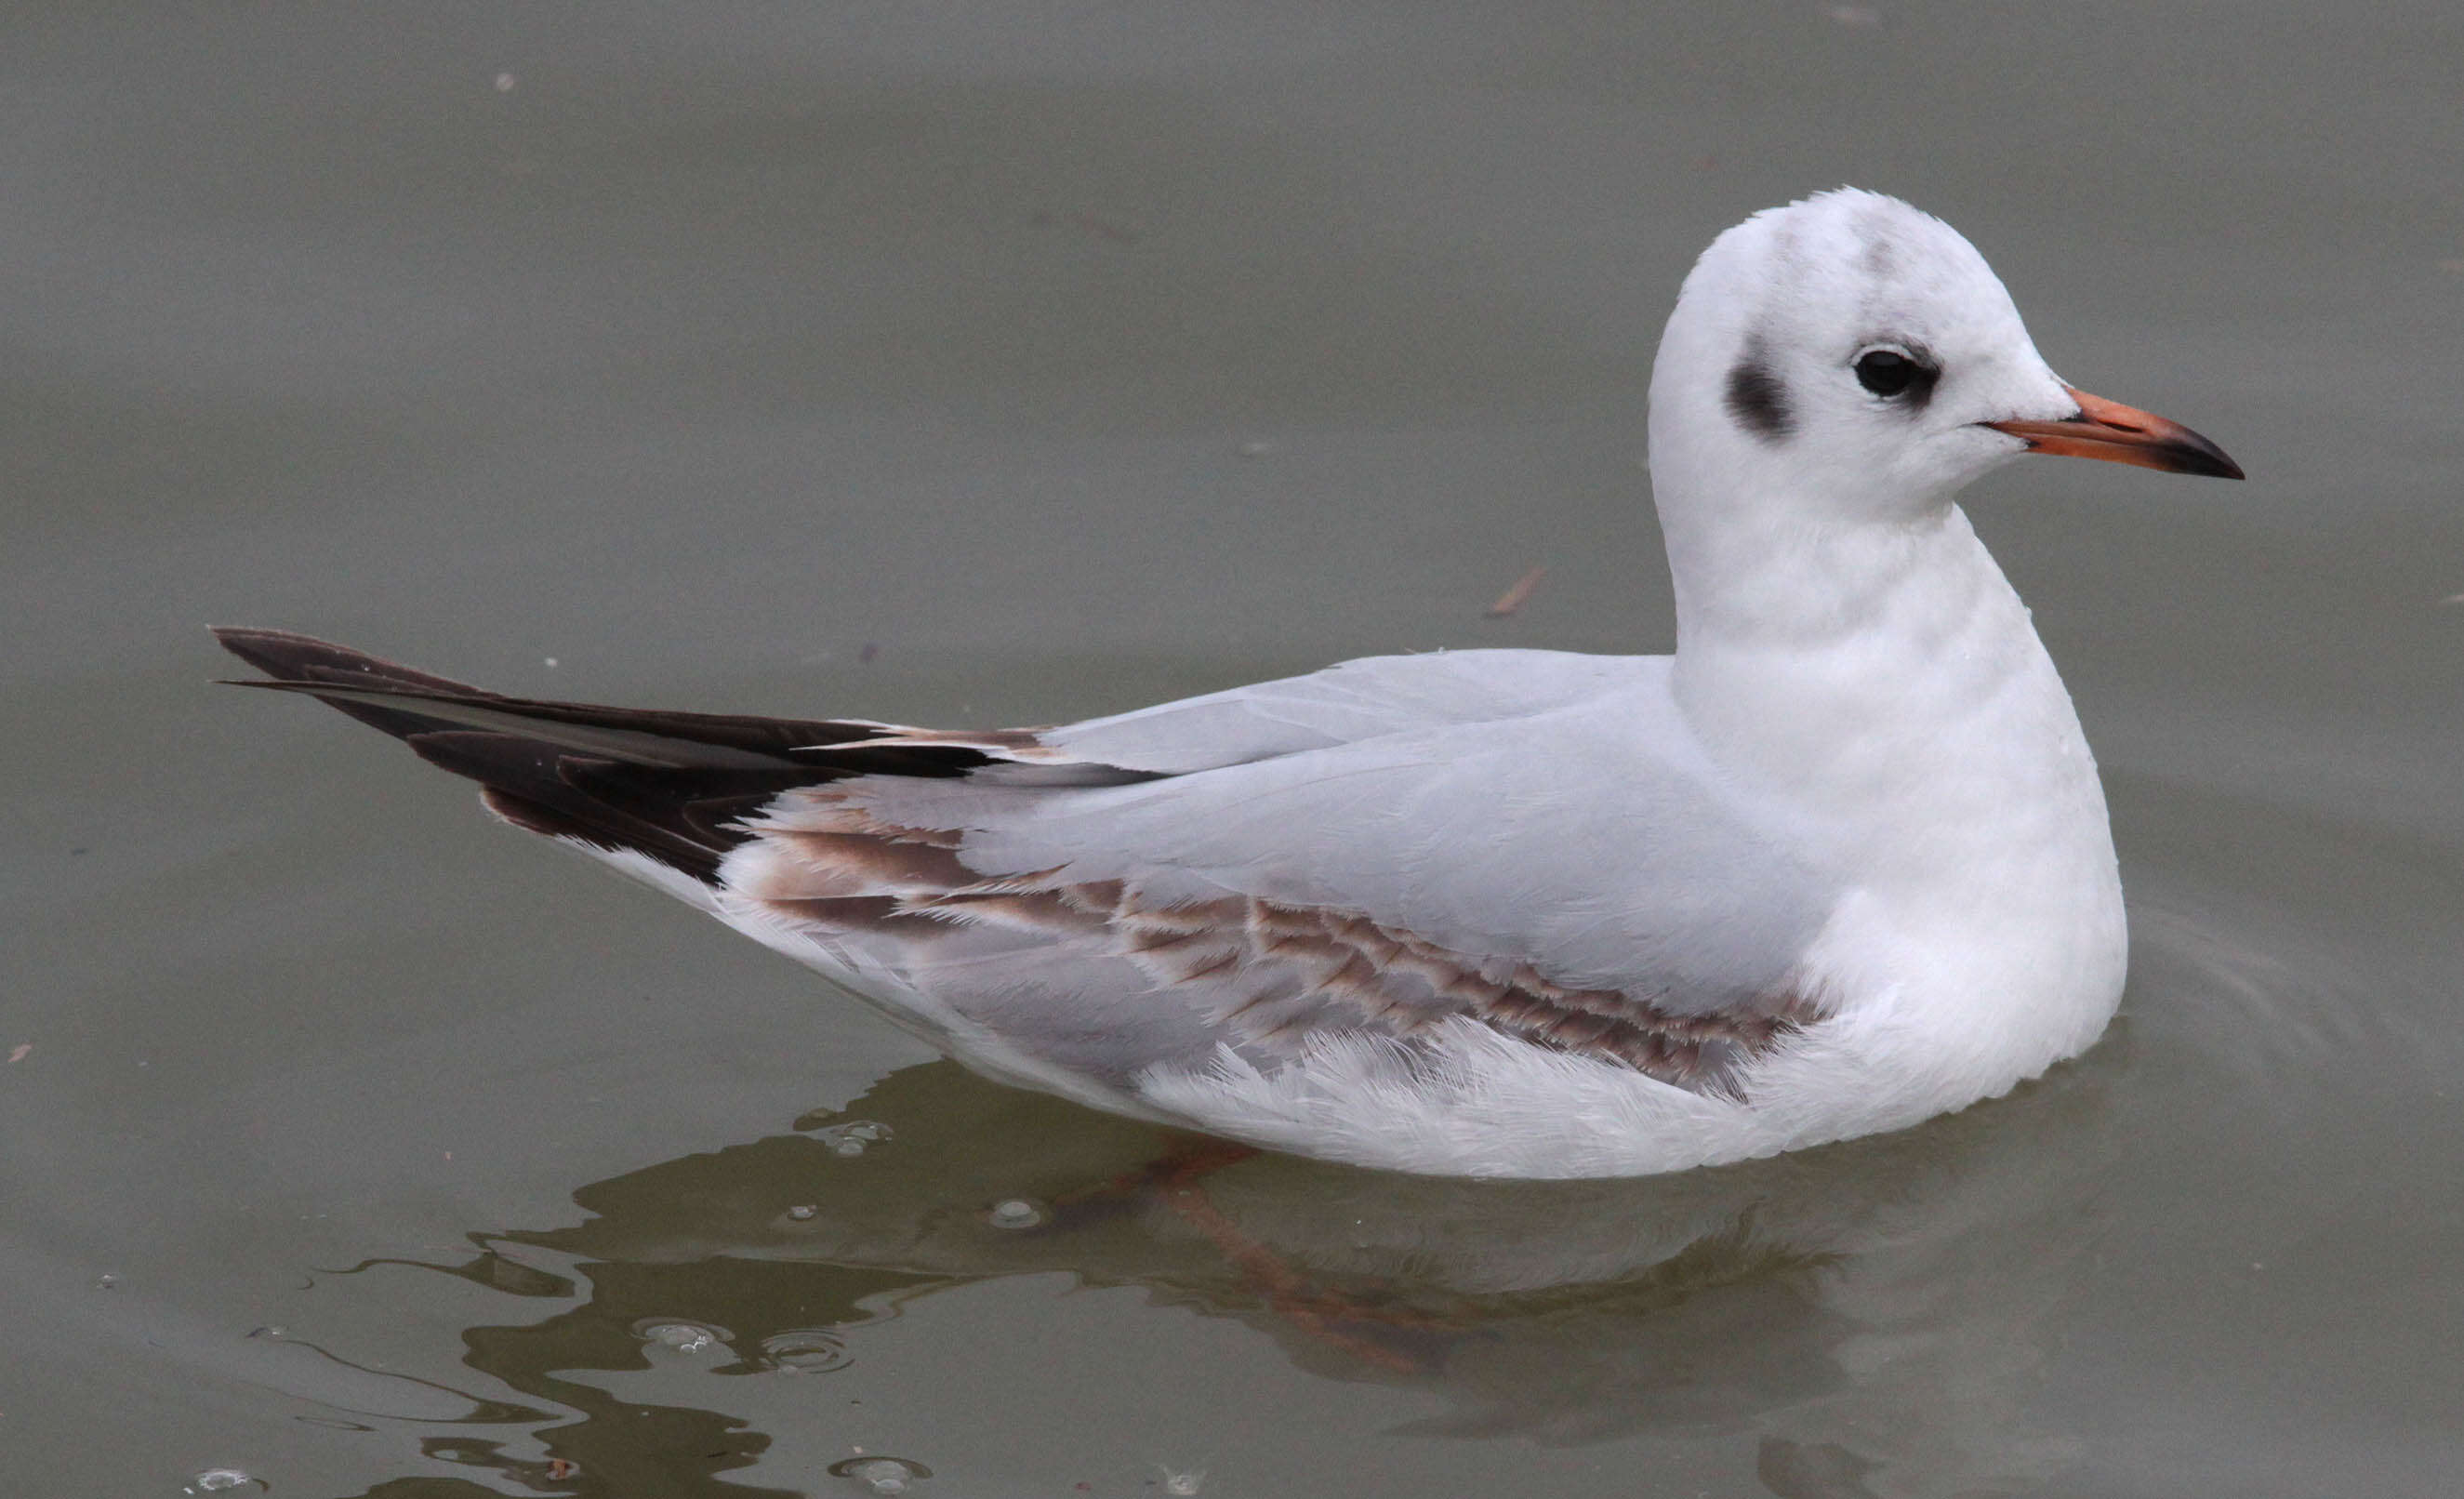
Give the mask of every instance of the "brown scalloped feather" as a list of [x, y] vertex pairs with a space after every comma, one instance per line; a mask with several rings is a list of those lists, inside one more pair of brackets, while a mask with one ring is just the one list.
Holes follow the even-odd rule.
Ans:
[[1467, 1019], [1538, 1047], [1622, 1066], [1689, 1090], [1734, 1097], [1740, 1069], [1825, 1013], [1814, 996], [1793, 991], [1771, 994], [1749, 1005], [1705, 1014], [1680, 1014], [1656, 1004], [1649, 994], [1555, 984], [1528, 964], [1483, 962], [1355, 913], [1237, 896], [1174, 905], [1149, 905], [1123, 880], [1072, 882], [1053, 871], [986, 879], [967, 871], [954, 853], [956, 831], [892, 826], [827, 792], [797, 801], [792, 827], [773, 822], [756, 832], [792, 855], [737, 891], [781, 916], [842, 932], [896, 930], [905, 941], [931, 942], [931, 924], [996, 926], [1131, 959], [1160, 987], [1180, 991], [1244, 1044], [1296, 1049], [1312, 1031], [1353, 1028], [1408, 1041], [1449, 1020]]

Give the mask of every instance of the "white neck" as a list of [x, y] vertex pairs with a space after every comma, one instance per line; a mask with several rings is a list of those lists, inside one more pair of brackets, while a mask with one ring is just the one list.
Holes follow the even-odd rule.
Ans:
[[1681, 710], [1718, 763], [1759, 783], [1859, 849], [1858, 862], [1878, 871], [1877, 854], [1940, 862], [1956, 849], [2008, 836], [2014, 821], [2087, 818], [2101, 841], [2106, 822], [2091, 759], [2069, 698], [2019, 600], [1955, 505], [1905, 526], [1857, 525], [1827, 533], [1778, 527], [1754, 536], [1732, 524], [1698, 538], [1672, 527], [1669, 550], [1680, 604], [1673, 687]]

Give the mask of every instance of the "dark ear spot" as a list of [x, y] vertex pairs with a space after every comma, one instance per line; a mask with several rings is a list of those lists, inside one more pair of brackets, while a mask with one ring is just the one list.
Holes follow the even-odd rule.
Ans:
[[1742, 359], [1727, 374], [1725, 404], [1733, 420], [1767, 442], [1779, 442], [1793, 430], [1793, 418], [1783, 385], [1769, 364], [1759, 341], [1749, 344]]

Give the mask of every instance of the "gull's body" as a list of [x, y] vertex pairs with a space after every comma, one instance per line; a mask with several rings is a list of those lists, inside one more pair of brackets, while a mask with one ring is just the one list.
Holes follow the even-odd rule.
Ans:
[[702, 717], [506, 700], [293, 635], [226, 631], [238, 653], [478, 781], [509, 821], [568, 839], [836, 979], [979, 1071], [1111, 1109], [1293, 1152], [1419, 1172], [1529, 1177], [1641, 1174], [1740, 1158], [1905, 1125], [2000, 1092], [2093, 1043], [2119, 1002], [2127, 947], [2121, 890], [2099, 778], [2070, 700], [2023, 607], [1950, 496], [2028, 448], [2238, 476], [2204, 438], [2064, 386], [2036, 354], [2000, 282], [1955, 231], [1894, 200], [1844, 189], [1754, 217], [1715, 242], [1689, 277], [1661, 344], [1652, 390], [1651, 466], [1679, 606], [1674, 657], [1484, 650], [1383, 658], [1055, 729], [946, 735], [868, 723]]

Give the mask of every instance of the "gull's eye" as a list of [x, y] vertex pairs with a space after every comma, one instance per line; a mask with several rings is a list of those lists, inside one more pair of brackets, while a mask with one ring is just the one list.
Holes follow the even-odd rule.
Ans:
[[1929, 383], [1930, 370], [1905, 353], [1892, 348], [1872, 348], [1859, 354], [1853, 366], [1859, 384], [1872, 394], [1885, 398], [1894, 398], [1903, 395], [1922, 382]]

